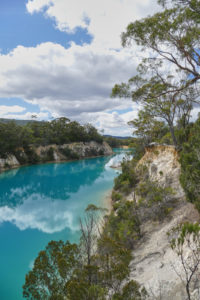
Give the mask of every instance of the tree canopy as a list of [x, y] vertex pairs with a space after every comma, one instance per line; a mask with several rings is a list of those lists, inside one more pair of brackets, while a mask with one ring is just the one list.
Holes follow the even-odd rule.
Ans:
[[43, 122], [33, 121], [29, 122], [24, 125], [19, 125], [13, 121], [5, 123], [0, 122], [0, 155], [5, 156], [10, 153], [15, 154], [18, 148], [25, 148], [25, 151], [31, 145], [37, 146], [42, 145], [44, 146], [54, 144], [61, 145], [74, 142], [84, 142], [95, 141], [101, 143], [103, 142], [103, 137], [98, 133], [97, 129], [90, 124], [82, 125], [75, 121], [71, 121], [67, 118], [62, 117], [49, 122], [41, 121]]
[[[141, 111], [143, 110], [153, 117], [160, 119], [167, 123], [175, 146], [178, 144], [174, 126], [179, 120], [184, 118], [189, 121], [190, 114], [194, 104], [199, 104], [199, 83], [200, 75], [199, 71], [200, 63], [200, 18], [197, 10], [200, 4], [195, 1], [192, 5], [191, 1], [184, 1], [185, 5], [182, 7], [179, 0], [174, 1], [174, 7], [166, 8], [161, 12], [128, 25], [126, 31], [122, 33], [122, 45], [126, 47], [130, 46], [134, 43], [141, 47], [145, 55], [138, 67], [136, 76], [132, 77], [127, 83], [116, 84], [112, 91], [112, 97], [127, 97], [142, 105]], [[160, 1], [163, 5], [167, 5], [167, 1]]]

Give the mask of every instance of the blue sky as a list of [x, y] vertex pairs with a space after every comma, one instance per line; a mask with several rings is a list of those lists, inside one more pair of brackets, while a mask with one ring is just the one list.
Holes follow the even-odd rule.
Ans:
[[[79, 45], [83, 45], [83, 43], [91, 43], [92, 39], [92, 36], [88, 34], [87, 30], [80, 27], [76, 29], [75, 33], [70, 34], [66, 34], [66, 32], [63, 32], [56, 28], [54, 20], [46, 17], [40, 12], [32, 15], [27, 12], [26, 5], [27, 1], [21, 0], [17, 1], [13, 0], [0, 1], [0, 39], [1, 43], [0, 48], [2, 54], [7, 54], [15, 48], [20, 45], [27, 47], [35, 47], [39, 44], [47, 42], [57, 43], [61, 45], [67, 49], [72, 41]], [[27, 109], [25, 110], [32, 113], [39, 113], [40, 111], [39, 105], [33, 105], [26, 102], [19, 98], [11, 97], [13, 98], [0, 98], [0, 105], [13, 106], [19, 105]], [[24, 114], [25, 111], [18, 113], [19, 117]], [[51, 113], [48, 113], [47, 119], [51, 117]]]
[[137, 114], [137, 107], [129, 100], [110, 99], [110, 95], [113, 85], [118, 82], [125, 81], [136, 72], [137, 60], [135, 53], [136, 49], [129, 51], [121, 48], [120, 35], [129, 22], [153, 12], [152, 2], [155, 12], [157, 8], [156, 0], [101, 0], [84, 0], [0, 0], [0, 7], [0, 111], [0, 117], [9, 118], [30, 119], [32, 114], [36, 114], [39, 120], [47, 120], [58, 117], [65, 116], [83, 123], [92, 123], [100, 130], [104, 129], [105, 133], [116, 135], [130, 135], [132, 130], [127, 126], [127, 122], [134, 118]]
[[32, 15], [27, 12], [26, 5], [27, 1], [19, 0], [2, 0], [0, 3], [0, 29], [1, 51], [3, 53], [7, 53], [19, 45], [22, 45], [26, 47], [34, 47], [39, 44], [50, 41], [54, 43], [58, 43], [65, 47], [69, 47], [70, 42], [73, 41], [79, 45], [81, 45], [84, 43], [90, 43], [92, 39], [92, 36], [88, 34], [86, 29], [82, 29], [81, 27], [77, 28], [75, 34], [67, 34], [63, 32], [56, 28], [55, 23], [52, 19], [46, 17], [40, 12]]

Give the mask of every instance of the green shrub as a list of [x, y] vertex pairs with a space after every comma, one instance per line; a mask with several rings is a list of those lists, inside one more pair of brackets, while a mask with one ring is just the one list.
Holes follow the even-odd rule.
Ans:
[[21, 165], [28, 163], [28, 160], [26, 154], [20, 150], [16, 150], [14, 153], [15, 156]]
[[200, 116], [195, 123], [189, 134], [189, 138], [188, 142], [183, 145], [182, 150], [180, 154], [181, 172], [180, 181], [185, 192], [188, 201], [194, 203], [196, 207], [199, 211], [200, 213]]
[[111, 196], [113, 201], [118, 201], [122, 199], [123, 197], [121, 194], [113, 190], [112, 195], [113, 196]]
[[34, 164], [39, 162], [40, 160], [39, 156], [37, 154], [34, 150], [35, 149], [33, 149], [29, 147], [28, 146], [25, 150], [26, 156], [27, 154], [28, 162], [29, 163]]
[[79, 155], [68, 147], [62, 148], [60, 146], [59, 150], [66, 158], [71, 159], [78, 159], [80, 158]]
[[127, 249], [133, 249], [136, 241], [141, 237], [140, 227], [140, 223], [138, 217], [136, 208], [134, 202], [127, 202], [129, 201], [124, 202], [120, 201], [118, 205], [117, 211], [116, 213], [112, 212], [108, 217], [105, 227], [105, 231], [107, 235]]
[[4, 168], [10, 168], [10, 166], [7, 162], [4, 164]]
[[46, 160], [49, 161], [54, 161], [54, 150], [51, 146], [47, 151], [46, 156]]

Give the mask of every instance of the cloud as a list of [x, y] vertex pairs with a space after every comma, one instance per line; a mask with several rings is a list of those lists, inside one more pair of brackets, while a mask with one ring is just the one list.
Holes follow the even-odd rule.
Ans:
[[6, 206], [0, 207], [0, 223], [6, 222], [10, 222], [16, 225], [20, 230], [33, 229], [37, 229], [43, 232], [48, 233], [53, 233], [61, 231], [66, 228], [70, 228], [70, 230], [75, 231], [79, 229], [78, 224], [78, 220], [77, 215], [75, 218], [75, 212], [69, 211], [69, 205], [67, 202], [57, 199], [53, 201], [49, 198], [43, 195], [39, 194], [32, 194], [29, 198], [25, 200], [18, 206], [13, 208]]
[[[58, 29], [67, 33], [75, 32], [80, 27], [86, 29], [93, 37], [92, 43], [79, 46], [73, 43], [67, 49], [60, 45], [51, 42], [40, 44], [36, 48], [19, 46], [6, 55], [0, 54], [0, 97], [17, 97], [23, 99], [27, 102], [39, 105], [41, 111], [37, 118], [48, 118], [47, 110], [54, 117], [66, 116], [81, 123], [90, 122], [100, 130], [105, 128], [105, 133], [117, 135], [128, 135], [131, 131], [126, 123], [127, 119], [134, 117], [137, 110], [136, 106], [128, 115], [124, 113], [119, 115], [117, 111], [130, 109], [132, 105], [130, 100], [109, 99], [113, 85], [127, 80], [136, 74], [136, 68], [140, 60], [141, 52], [136, 46], [129, 49], [122, 49], [120, 43], [120, 34], [130, 22], [154, 12], [158, 9], [156, 0], [111, 0], [107, 1], [87, 0], [83, 1], [75, 0], [28, 0], [26, 6], [27, 10], [30, 14], [41, 12], [47, 17], [52, 19]], [[33, 113], [24, 113], [21, 118], [30, 118]], [[10, 117], [19, 118], [14, 112]]]
[[47, 112], [25, 112], [26, 108], [18, 105], [8, 106], [4, 105], [0, 105], [0, 118], [17, 119], [32, 119], [32, 115], [36, 115], [38, 120], [41, 120], [48, 119], [49, 115], [49, 113]]
[[20, 113], [24, 111], [25, 109], [24, 107], [16, 105], [12, 106], [10, 106], [0, 105], [0, 117], [4, 117], [2, 116], [12, 113]]
[[[32, 47], [28, 48], [19, 46], [7, 55], [0, 54], [0, 97], [16, 97], [21, 98], [30, 103], [38, 104], [42, 111], [39, 116], [46, 118], [48, 114], [43, 111], [49, 111], [55, 118], [64, 115], [82, 122], [90, 122], [93, 120], [92, 113], [99, 113], [99, 117], [104, 115], [100, 113], [112, 110], [120, 110], [127, 109], [131, 104], [130, 100], [111, 99], [110, 95], [112, 88], [116, 82], [120, 82], [129, 78], [135, 71], [137, 63], [137, 58], [134, 59], [129, 51], [124, 50], [119, 52], [114, 50], [95, 50], [92, 45], [86, 45], [83, 47], [73, 44], [67, 49], [60, 45], [52, 43], [43, 43], [34, 48]], [[108, 114], [106, 124], [110, 123], [110, 127], [113, 124], [112, 115], [109, 121]], [[30, 118], [33, 113], [27, 113], [23, 117]], [[11, 117], [16, 117], [14, 113]], [[82, 115], [82, 120], [79, 119]], [[117, 115], [114, 119], [117, 120]]]
[[87, 0], [83, 1], [77, 0], [33, 0], [29, 0], [26, 6], [29, 13], [35, 13], [33, 12], [43, 11], [46, 16], [55, 20], [57, 28], [62, 31], [73, 32], [79, 27], [86, 28], [90, 34], [94, 36], [94, 43], [99, 47], [103, 47], [120, 48], [120, 35], [122, 31], [124, 31], [128, 23], [152, 13], [158, 10], [157, 0], [108, 0], [110, 1], [104, 0], [99, 1], [97, 0]]
[[16, 119], [21, 120], [19, 119], [27, 120], [31, 120], [33, 115], [37, 117], [37, 120], [48, 120], [49, 118], [49, 113], [47, 112], [27, 112], [23, 114], [13, 114], [15, 113], [1, 114], [0, 112], [0, 116], [1, 118], [12, 119]]

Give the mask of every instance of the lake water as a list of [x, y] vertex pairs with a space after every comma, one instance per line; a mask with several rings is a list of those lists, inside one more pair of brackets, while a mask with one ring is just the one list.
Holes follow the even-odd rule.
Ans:
[[84, 213], [85, 208], [91, 203], [105, 207], [105, 200], [106, 196], [113, 186], [113, 181], [119, 171], [109, 167], [117, 164], [125, 155], [126, 151], [122, 150], [116, 150], [115, 156], [89, 159], [65, 163], [57, 163], [29, 166], [8, 171], [0, 174], [0, 272], [0, 300], [22, 300], [22, 285], [24, 284], [25, 274], [30, 270], [37, 255], [40, 250], [44, 249], [47, 244], [50, 240], [68, 240], [72, 242], [78, 242], [79, 236], [79, 219]]

